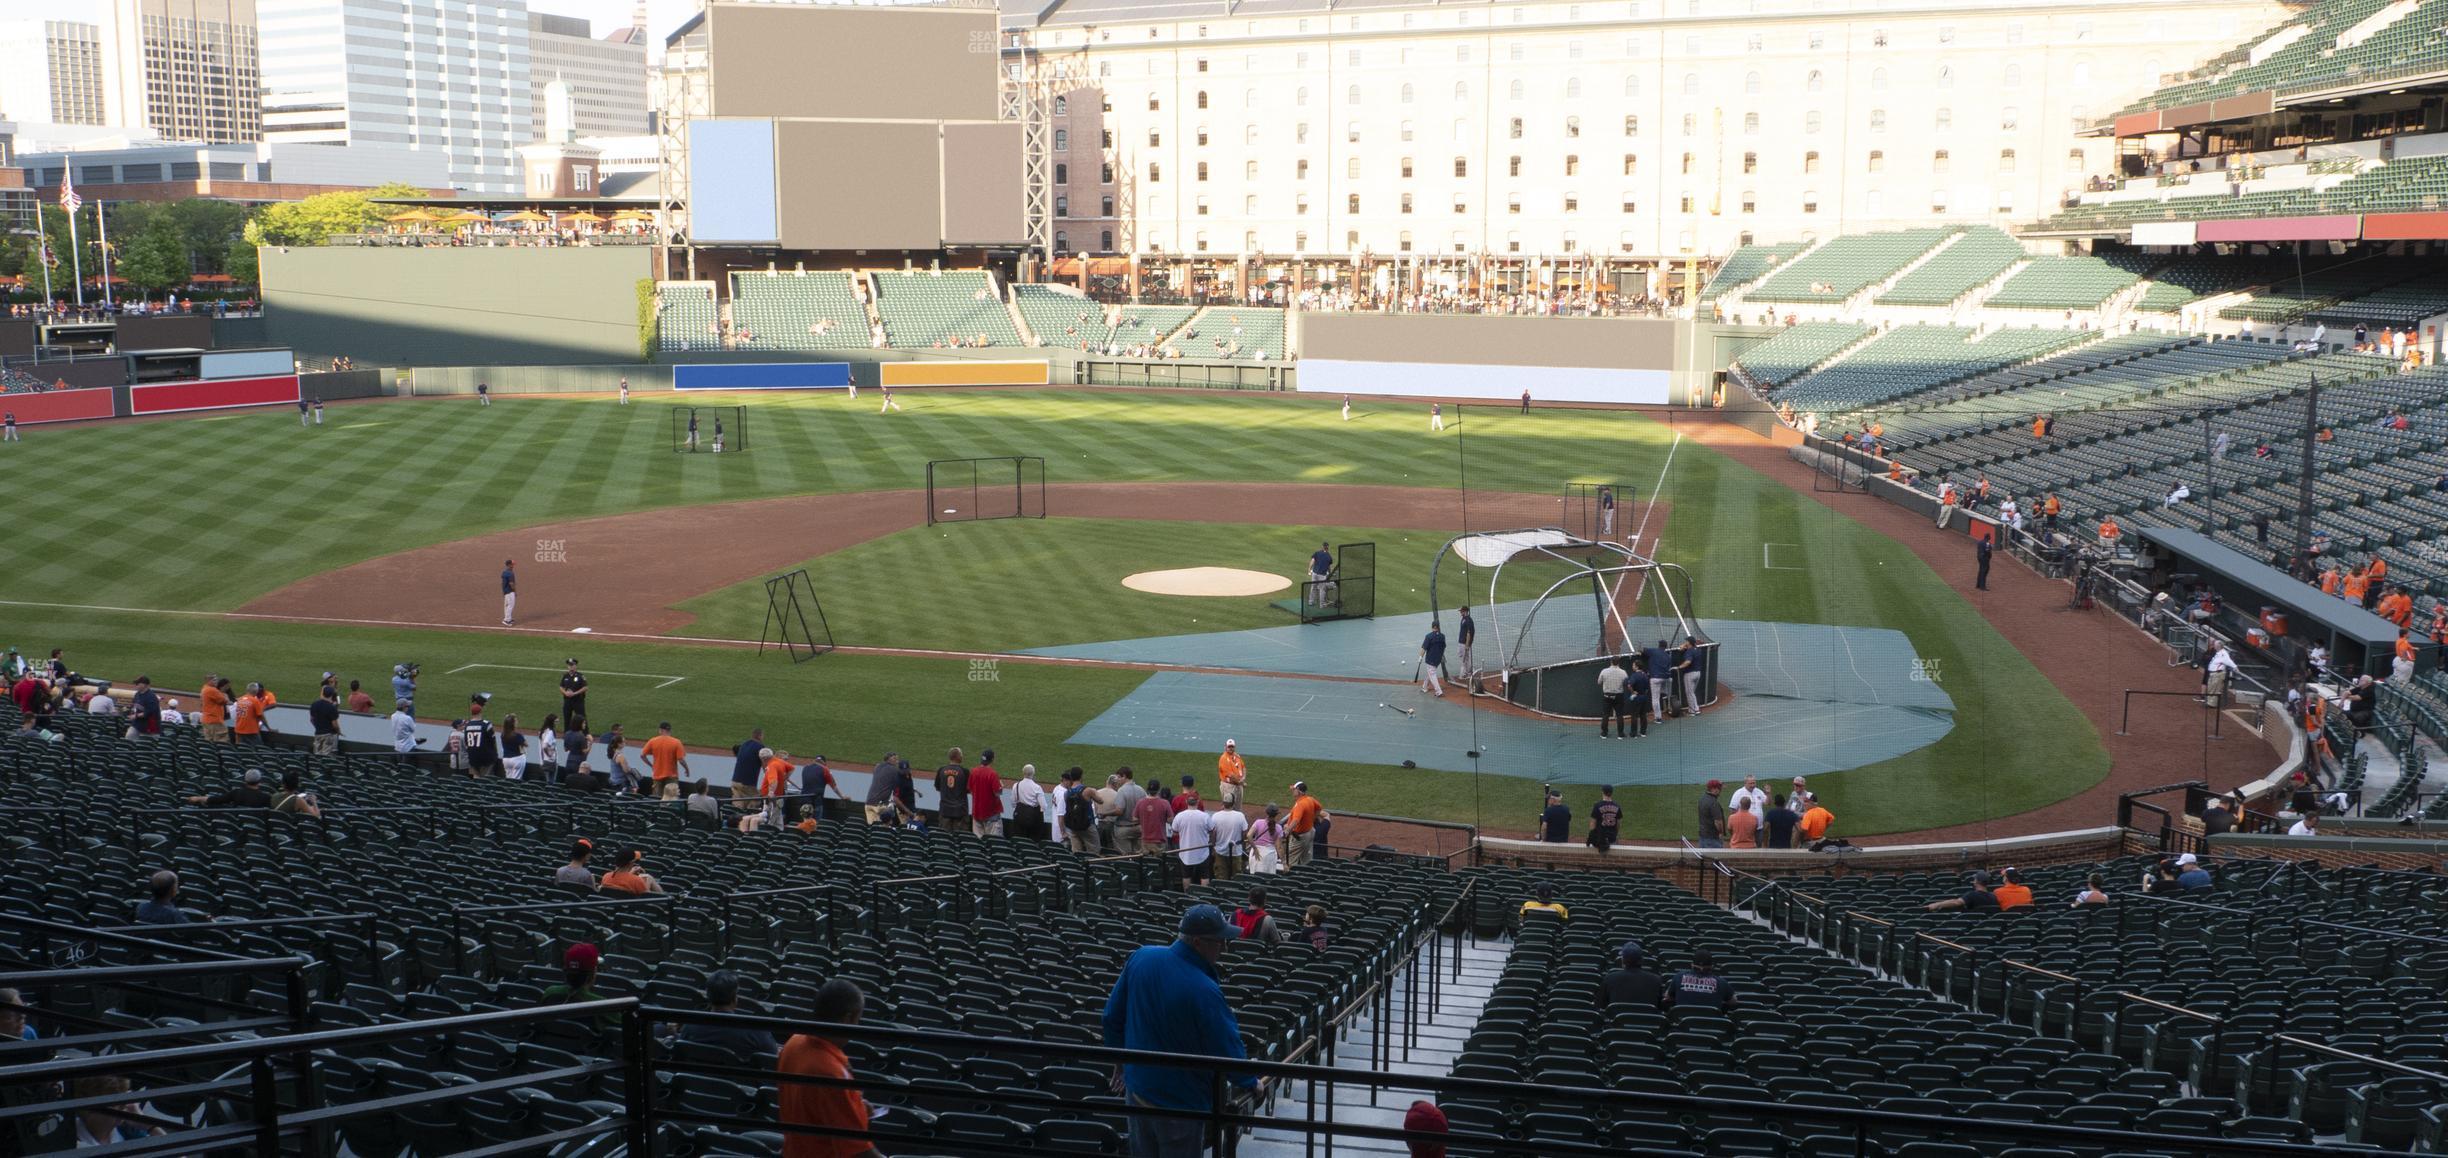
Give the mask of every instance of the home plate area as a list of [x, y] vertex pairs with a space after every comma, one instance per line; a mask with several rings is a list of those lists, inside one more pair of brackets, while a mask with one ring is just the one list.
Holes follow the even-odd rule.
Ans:
[[1699, 718], [1655, 722], [1646, 740], [1601, 740], [1594, 722], [1543, 718], [1473, 702], [1455, 689], [1441, 698], [1423, 695], [1412, 681], [1417, 641], [1427, 630], [1428, 615], [1418, 615], [1037, 649], [1036, 654], [1248, 670], [1249, 674], [1169, 671], [1156, 674], [1078, 731], [1069, 742], [1206, 753], [1233, 737], [1244, 754], [1500, 774], [1557, 783], [1674, 784], [1736, 768], [1763, 776], [1825, 775], [1883, 761], [1937, 742], [1954, 727], [1954, 704], [1938, 684], [1919, 678], [1909, 639], [1893, 630], [1737, 620], [1702, 620], [1703, 631], [1721, 644], [1720, 678], [1732, 694]]

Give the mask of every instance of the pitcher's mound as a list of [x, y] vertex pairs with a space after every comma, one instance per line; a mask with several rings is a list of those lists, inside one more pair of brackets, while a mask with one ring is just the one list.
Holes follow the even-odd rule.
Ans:
[[1150, 593], [1189, 596], [1246, 596], [1267, 594], [1293, 586], [1293, 580], [1276, 575], [1243, 569], [1216, 567], [1198, 567], [1182, 569], [1142, 572], [1125, 577], [1122, 582], [1126, 588]]

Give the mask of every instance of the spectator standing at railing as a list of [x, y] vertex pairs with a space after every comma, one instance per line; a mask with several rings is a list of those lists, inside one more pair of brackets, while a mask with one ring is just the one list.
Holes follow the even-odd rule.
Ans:
[[231, 701], [228, 691], [229, 681], [216, 675], [208, 675], [200, 692], [200, 728], [206, 742], [227, 743], [230, 736], [228, 717]]
[[235, 704], [233, 730], [240, 745], [263, 745], [267, 711], [277, 703], [275, 695], [259, 683], [250, 682], [245, 695], [240, 697]]
[[897, 803], [907, 804], [910, 794], [909, 769], [906, 761], [901, 760], [897, 752], [889, 752], [874, 765], [863, 806], [866, 822], [872, 825], [881, 822], [885, 809]]
[[1157, 784], [1145, 793], [1134, 807], [1144, 853], [1161, 858], [1167, 850], [1174, 810], [1164, 785]]
[[1236, 810], [1242, 803], [1246, 779], [1246, 763], [1238, 752], [1236, 742], [1228, 737], [1218, 761], [1219, 801], [1222, 807]]
[[1318, 827], [1326, 815], [1322, 804], [1311, 794], [1305, 781], [1297, 781], [1291, 786], [1295, 798], [1282, 829], [1289, 840], [1282, 859], [1284, 868], [1296, 868], [1309, 862], [1315, 856]]
[[1706, 782], [1697, 810], [1697, 833], [1696, 842], [1700, 848], [1723, 848], [1726, 834], [1725, 812], [1718, 799], [1724, 787], [1721, 780], [1712, 779]]
[[731, 775], [733, 797], [744, 799], [754, 793], [764, 763], [772, 757], [765, 743], [762, 727], [752, 729], [749, 737], [734, 747], [735, 760]]
[[995, 754], [992, 748], [982, 750], [979, 763], [968, 771], [965, 783], [969, 798], [969, 813], [973, 831], [980, 837], [1004, 835], [1004, 804], [1002, 798], [1002, 783], [993, 763]]
[[661, 721], [658, 727], [658, 734], [647, 741], [642, 748], [643, 755], [650, 764], [654, 796], [659, 799], [670, 800], [679, 798], [680, 775], [686, 763], [685, 746], [674, 736], [670, 721]]

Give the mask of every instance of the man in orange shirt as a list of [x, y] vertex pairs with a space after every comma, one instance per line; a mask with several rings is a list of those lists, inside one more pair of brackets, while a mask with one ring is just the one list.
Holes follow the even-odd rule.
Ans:
[[2112, 515], [2103, 518], [2097, 529], [2097, 534], [2102, 545], [2112, 550], [2116, 549], [2123, 532]]
[[[852, 1080], [846, 1057], [839, 1041], [813, 1034], [794, 1035], [778, 1052], [777, 1073], [784, 1076], [778, 1094], [779, 1119], [784, 1126], [812, 1126], [863, 1132], [869, 1128], [869, 1112], [859, 1089], [788, 1080], [792, 1077], [820, 1078], [843, 1082]], [[867, 1139], [794, 1132], [785, 1132], [783, 1158], [882, 1158], [881, 1152]], [[852, 980], [837, 977], [820, 986], [815, 996], [811, 1015], [821, 1023], [856, 1025], [863, 1015], [863, 994]]]
[[2369, 585], [2369, 578], [2365, 569], [2358, 567], [2347, 574], [2341, 583], [2340, 596], [2348, 602], [2361, 605], [2364, 601]]
[[2319, 587], [2324, 594], [2334, 597], [2338, 595], [2341, 583], [2341, 576], [2336, 565], [2332, 563], [2323, 569], [2320, 575]]
[[229, 743], [228, 712], [231, 700], [227, 690], [228, 680], [214, 675], [207, 677], [199, 695], [202, 703], [200, 726], [204, 737], [208, 742]]
[[1833, 821], [1833, 815], [1815, 795], [1810, 797], [1808, 808], [1797, 825], [1798, 830], [1807, 841], [1816, 843], [1824, 838]]
[[1305, 780], [1291, 786], [1295, 799], [1285, 822], [1285, 831], [1290, 835], [1290, 847], [1284, 858], [1284, 864], [1287, 869], [1308, 863], [1313, 857], [1315, 830], [1324, 811], [1319, 801], [1309, 793]]
[[2010, 867], [2003, 871], [2003, 883], [1999, 884], [1991, 891], [2001, 911], [2033, 905], [2034, 901], [2033, 893], [2018, 869]]
[[599, 884], [601, 891], [622, 893], [635, 896], [664, 892], [655, 877], [641, 872], [642, 850], [627, 847], [618, 854], [615, 867], [604, 875]]
[[1219, 778], [1219, 803], [1226, 808], [1238, 808], [1242, 803], [1246, 772], [1245, 762], [1238, 752], [1234, 741], [1228, 738], [1218, 762]]
[[2416, 660], [2416, 648], [2407, 631], [2401, 630], [2395, 644], [2395, 655], [2410, 664]]
[[658, 734], [643, 745], [641, 750], [651, 766], [653, 794], [658, 799], [670, 800], [679, 798], [679, 775], [685, 764], [685, 746], [672, 735], [672, 726], [668, 720], [659, 723]]
[[785, 808], [789, 779], [792, 769], [788, 753], [765, 747], [760, 753], [765, 757], [757, 793], [764, 798], [766, 823], [778, 826], [783, 823], [786, 813]]
[[276, 702], [276, 697], [259, 683], [250, 682], [246, 693], [236, 701], [233, 729], [237, 743], [244, 745], [262, 745], [265, 714]]

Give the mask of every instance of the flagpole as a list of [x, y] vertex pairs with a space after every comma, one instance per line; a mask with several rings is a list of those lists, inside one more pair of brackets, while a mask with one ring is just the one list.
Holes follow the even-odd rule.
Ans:
[[109, 312], [113, 306], [113, 293], [110, 281], [110, 247], [107, 235], [106, 208], [107, 201], [95, 200], [101, 264], [102, 286], [105, 312]]
[[73, 294], [76, 306], [81, 310], [85, 304], [82, 292], [81, 263], [81, 244], [78, 237], [75, 211], [68, 213], [68, 223], [71, 237], [72, 277]]

